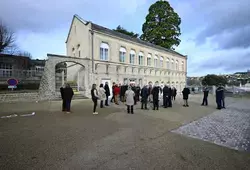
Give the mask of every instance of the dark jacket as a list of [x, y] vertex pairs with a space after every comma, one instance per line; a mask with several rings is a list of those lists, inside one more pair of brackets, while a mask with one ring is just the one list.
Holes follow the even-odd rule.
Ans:
[[207, 89], [206, 87], [203, 91], [204, 95], [204, 97], [208, 97], [209, 91], [208, 87]]
[[218, 87], [216, 90], [216, 98], [217, 100], [221, 100], [223, 97], [224, 89], [222, 87]]
[[154, 88], [153, 86], [152, 92], [153, 96], [153, 100], [159, 100], [159, 97], [160, 87], [156, 86]]
[[163, 95], [164, 97], [169, 96], [169, 88], [166, 86], [164, 86], [163, 91]]
[[168, 91], [169, 89], [168, 96], [170, 98], [171, 98], [173, 91], [169, 86]]
[[64, 96], [64, 88], [62, 87], [60, 89], [61, 97], [63, 100]]
[[183, 99], [187, 100], [190, 93], [190, 89], [186, 87], [185, 87], [182, 92], [183, 96]]
[[177, 90], [178, 89], [174, 88], [173, 89], [172, 95], [175, 96], [177, 95]]
[[149, 92], [147, 88], [145, 87], [143, 87], [141, 91], [141, 96], [143, 99], [147, 99], [149, 95]]
[[110, 96], [110, 90], [108, 85], [106, 83], [104, 87], [106, 96]]
[[72, 98], [74, 94], [73, 89], [71, 87], [67, 87], [63, 89], [63, 99], [68, 100], [72, 100]]

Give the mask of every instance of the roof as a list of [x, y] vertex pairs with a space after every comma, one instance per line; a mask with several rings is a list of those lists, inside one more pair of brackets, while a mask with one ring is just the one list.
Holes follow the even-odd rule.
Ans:
[[179, 55], [186, 58], [187, 56], [181, 54], [175, 51], [168, 49], [165, 48], [148, 42], [142, 40], [138, 38], [134, 38], [128, 35], [124, 34], [121, 33], [110, 29], [96, 24], [89, 21], [86, 21], [82, 19], [82, 18], [77, 15], [74, 15], [72, 20], [71, 25], [67, 38], [66, 43], [67, 43], [72, 26], [73, 22], [73, 21], [75, 18], [79, 20], [79, 21], [85, 25], [89, 25], [87, 24], [91, 23], [91, 29], [94, 30], [108, 34], [114, 36], [131, 41], [150, 47], [152, 47], [156, 49], [165, 51], [170, 53]]
[[161, 50], [172, 53], [172, 54], [176, 54], [181, 56], [186, 57], [186, 56], [179, 53], [175, 51], [167, 49], [163, 47], [147, 42], [142, 40], [138, 38], [134, 38], [128, 35], [124, 34], [121, 33], [104, 27], [93, 23], [91, 25], [92, 29], [98, 31], [111, 35], [124, 39], [138, 43], [144, 45], [155, 48]]

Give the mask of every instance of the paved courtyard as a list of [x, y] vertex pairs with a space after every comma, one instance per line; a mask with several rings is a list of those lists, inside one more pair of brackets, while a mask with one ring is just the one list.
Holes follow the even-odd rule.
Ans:
[[99, 115], [92, 115], [92, 103], [88, 100], [74, 100], [72, 106], [73, 114], [64, 114], [60, 111], [61, 107], [61, 103], [57, 101], [53, 102], [24, 103], [0, 104], [0, 169], [72, 169], [127, 169], [140, 169], [144, 170], [149, 169], [210, 169], [249, 169], [250, 165], [249, 138], [250, 129], [249, 128], [249, 109], [250, 101], [246, 99], [239, 99], [227, 98], [227, 109], [219, 111], [215, 109], [214, 99], [210, 96], [209, 101], [210, 106], [206, 107], [200, 106], [201, 96], [197, 95], [190, 98], [190, 108], [183, 108], [180, 96], [174, 103], [172, 108], [163, 109], [161, 107], [159, 111], [145, 111], [135, 108], [135, 115], [129, 115], [125, 113], [125, 107], [122, 105], [109, 107], [102, 110], [98, 108]]

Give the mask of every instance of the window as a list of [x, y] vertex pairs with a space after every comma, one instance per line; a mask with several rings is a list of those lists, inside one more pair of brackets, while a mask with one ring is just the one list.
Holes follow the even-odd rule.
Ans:
[[2, 76], [5, 77], [11, 77], [12, 75], [12, 71], [9, 71], [6, 70], [2, 71]]
[[177, 59], [176, 61], [176, 69], [178, 72], [179, 68], [179, 64]]
[[75, 57], [75, 48], [73, 46], [72, 51], [73, 57]]
[[109, 56], [108, 58], [109, 49], [109, 45], [106, 43], [101, 43], [100, 48], [100, 60], [108, 60]]
[[119, 53], [119, 61], [121, 62], [125, 62], [126, 49], [122, 47], [121, 46]]
[[160, 58], [160, 67], [163, 67], [163, 60], [164, 60], [162, 56]]
[[77, 47], [78, 53], [78, 57], [81, 57], [80, 44], [78, 44]]
[[158, 67], [158, 57], [159, 56], [155, 55], [154, 60], [154, 66], [157, 67]]
[[182, 71], [184, 71], [184, 62], [182, 60], [181, 67]]
[[140, 52], [139, 55], [138, 63], [139, 65], [143, 65], [143, 56], [144, 56], [142, 52]]
[[130, 61], [129, 59], [131, 65], [132, 64], [136, 64], [134, 63], [135, 59], [135, 54], [136, 54], [134, 50], [131, 50], [130, 53]]
[[2, 63], [0, 63], [0, 69], [12, 69], [12, 64]]
[[147, 61], [147, 66], [151, 66], [151, 58], [152, 58], [151, 54], [148, 54]]
[[171, 69], [174, 70], [174, 60], [172, 58], [171, 65]]
[[167, 60], [166, 65], [167, 69], [170, 69], [170, 61], [168, 57]]

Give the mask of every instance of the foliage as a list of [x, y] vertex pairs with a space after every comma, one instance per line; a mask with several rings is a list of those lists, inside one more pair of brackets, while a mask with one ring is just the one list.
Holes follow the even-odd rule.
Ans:
[[148, 15], [146, 16], [146, 20], [142, 27], [143, 34], [141, 35], [141, 39], [152, 43], [163, 47], [169, 49], [173, 49], [174, 51], [174, 46], [178, 46], [182, 40], [178, 39], [181, 34], [180, 27], [181, 22], [181, 18], [179, 16], [170, 5], [168, 1], [166, 1], [160, 0], [150, 6]]
[[75, 81], [67, 81], [66, 83], [70, 85], [71, 86], [77, 86], [77, 82]]
[[199, 86], [201, 85], [201, 81], [200, 81], [196, 79], [191, 79], [187, 81], [187, 85], [190, 86], [194, 85]]
[[224, 85], [228, 84], [227, 83], [227, 81], [226, 77], [222, 76], [217, 76], [219, 75], [210, 74], [212, 75], [207, 75], [203, 78], [202, 83], [203, 85], [214, 86], [212, 85], [218, 86], [219, 84]]
[[139, 36], [139, 34], [132, 32], [127, 31], [127, 30], [119, 25], [119, 27], [118, 25], [116, 29], [113, 30], [119, 32], [123, 34], [128, 35], [134, 38], [138, 38]]

